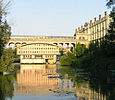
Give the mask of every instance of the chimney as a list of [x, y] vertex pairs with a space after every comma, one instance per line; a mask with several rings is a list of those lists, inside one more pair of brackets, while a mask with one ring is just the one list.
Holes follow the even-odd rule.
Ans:
[[80, 31], [80, 27], [78, 27], [78, 31]]
[[99, 15], [99, 20], [101, 20], [101, 15]]
[[90, 20], [90, 26], [92, 26], [92, 20]]
[[77, 29], [75, 29], [75, 33], [77, 33]]
[[90, 20], [90, 24], [92, 24], [92, 20]]
[[83, 30], [83, 24], [81, 27], [81, 30]]
[[105, 11], [105, 18], [107, 15], [107, 11]]
[[96, 16], [94, 19], [94, 23], [96, 20]]

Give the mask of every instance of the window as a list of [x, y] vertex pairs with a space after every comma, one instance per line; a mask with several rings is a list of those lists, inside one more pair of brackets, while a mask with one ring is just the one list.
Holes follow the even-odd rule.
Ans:
[[81, 39], [81, 37], [78, 38]]
[[84, 40], [86, 38], [84, 37], [79, 37], [80, 40]]
[[104, 23], [103, 21], [103, 25], [102, 29], [103, 33], [103, 38], [104, 36]]
[[100, 39], [101, 37], [101, 22], [100, 24]]
[[99, 28], [97, 24], [97, 39], [99, 39]]
[[95, 30], [94, 35], [95, 33], [95, 40], [96, 38], [96, 27], [95, 25]]
[[92, 33], [92, 38], [94, 41], [94, 35]]

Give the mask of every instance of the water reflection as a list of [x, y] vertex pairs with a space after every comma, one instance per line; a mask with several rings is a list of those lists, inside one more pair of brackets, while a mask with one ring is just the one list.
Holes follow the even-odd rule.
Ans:
[[[97, 92], [93, 89], [90, 88], [89, 82], [85, 82], [83, 83], [78, 87], [77, 85], [76, 90], [76, 96], [78, 100], [107, 100], [106, 95], [101, 94], [101, 92]], [[108, 98], [108, 100], [109, 100], [109, 99]]]
[[43, 65], [31, 64], [22, 64], [21, 63], [19, 72], [16, 74], [16, 78], [14, 74], [6, 75], [0, 75], [0, 100], [4, 100], [9, 98], [13, 100], [57, 100], [101, 100], [115, 100], [114, 98], [115, 96], [115, 85], [107, 82], [107, 78], [104, 72], [102, 73], [103, 75], [100, 74], [95, 76], [94, 73], [95, 72], [90, 73], [80, 69], [75, 70], [70, 67], [61, 67], [54, 64], [55, 65], [47, 65], [41, 64]]
[[29, 65], [25, 64], [21, 64], [20, 67], [20, 71], [17, 75], [17, 81], [15, 85], [14, 93], [15, 97], [17, 95], [59, 95], [57, 96], [66, 95], [73, 95], [74, 97], [75, 91], [75, 87], [73, 87], [73, 83], [69, 78], [68, 80], [67, 75], [63, 76], [63, 75], [57, 72], [57, 68], [55, 64], [53, 65], [46, 65], [44, 64], [40, 65], [30, 64], [32, 65], [28, 64]]
[[[106, 73], [107, 75], [106, 71], [103, 70], [103, 71], [100, 70], [100, 74], [98, 71], [96, 74], [95, 70], [91, 71], [91, 73], [88, 69], [88, 71], [81, 69], [71, 70], [71, 67], [68, 67], [69, 69], [65, 71], [61, 70], [63, 71], [60, 70], [61, 73], [67, 74], [71, 77], [68, 77], [74, 82], [76, 89], [76, 96], [77, 100], [115, 100], [115, 85], [114, 83], [110, 83], [107, 81], [107, 77]], [[67, 69], [67, 67], [65, 68], [64, 66], [64, 69]], [[102, 71], [104, 73], [101, 73]], [[62, 68], [63, 70], [63, 67]]]
[[14, 75], [0, 75], [0, 100], [5, 100], [7, 98], [12, 98], [13, 96], [14, 86], [13, 88], [14, 79]]

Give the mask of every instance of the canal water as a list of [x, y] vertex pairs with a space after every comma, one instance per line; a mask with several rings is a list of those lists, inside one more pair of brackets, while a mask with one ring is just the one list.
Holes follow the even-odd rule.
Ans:
[[89, 80], [88, 79], [88, 73], [84, 72], [82, 71], [84, 70], [75, 70], [70, 67], [62, 67], [58, 65], [54, 64], [55, 65], [48, 65], [44, 64], [40, 65], [36, 64], [21, 64], [19, 68], [16, 72], [8, 75], [0, 75], [0, 100], [113, 100], [109, 98], [111, 97], [109, 96], [113, 96], [114, 99], [114, 90], [115, 90], [114, 86], [112, 87], [107, 86], [107, 84], [102, 87], [100, 86], [102, 85], [98, 86], [98, 82], [95, 81], [94, 83]]

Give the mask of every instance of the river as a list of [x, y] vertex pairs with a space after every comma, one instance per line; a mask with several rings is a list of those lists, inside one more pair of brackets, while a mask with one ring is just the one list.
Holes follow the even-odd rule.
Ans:
[[[84, 79], [84, 74], [87, 76], [88, 73], [83, 73], [79, 69], [77, 72], [79, 71], [82, 74], [77, 73], [76, 75], [76, 71], [70, 67], [62, 67], [58, 65], [54, 64], [53, 65], [39, 64], [22, 64], [21, 63], [20, 68], [16, 73], [7, 75], [0, 75], [0, 100], [110, 100], [108, 94], [101, 91], [103, 89], [98, 89], [97, 88], [98, 92], [96, 91], [95, 87], [91, 86], [90, 82], [89, 80], [88, 82], [86, 77]], [[105, 89], [104, 91], [106, 91]]]

